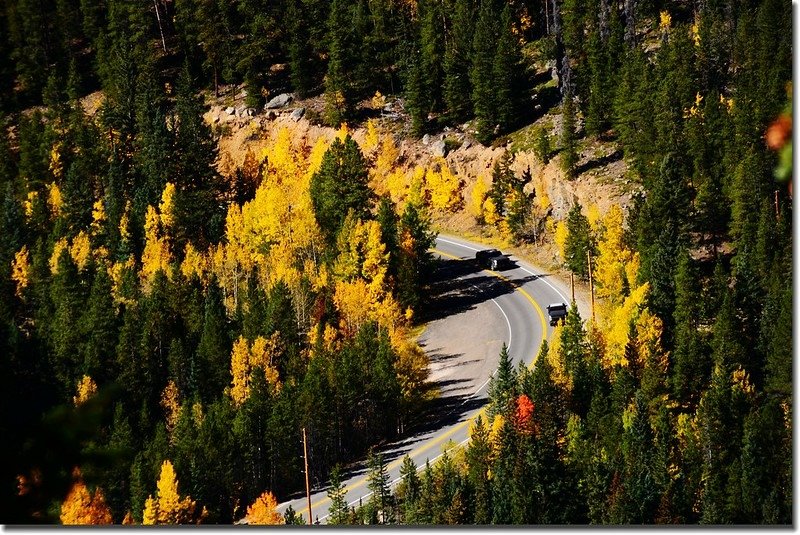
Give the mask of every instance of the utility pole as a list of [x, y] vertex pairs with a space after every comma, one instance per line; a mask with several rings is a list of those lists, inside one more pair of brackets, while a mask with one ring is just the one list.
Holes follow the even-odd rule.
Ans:
[[592, 320], [594, 323], [595, 319], [594, 292], [593, 288], [592, 265], [591, 252], [587, 250], [588, 268], [589, 276], [589, 280], [591, 299], [591, 310]]
[[574, 273], [570, 271], [571, 281], [571, 290], [572, 302], [575, 302], [575, 292]]
[[312, 511], [310, 491], [308, 462], [307, 447], [306, 431], [305, 427], [302, 428], [303, 440], [304, 457], [305, 473], [305, 480], [307, 497], [308, 505], [308, 513], [309, 525], [313, 525]]

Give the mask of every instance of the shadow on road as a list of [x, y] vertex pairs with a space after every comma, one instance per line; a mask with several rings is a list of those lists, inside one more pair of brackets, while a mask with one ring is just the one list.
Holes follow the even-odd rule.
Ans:
[[433, 279], [429, 287], [430, 294], [427, 305], [420, 318], [423, 323], [437, 320], [473, 309], [476, 305], [512, 292], [518, 287], [540, 277], [533, 275], [515, 279], [503, 280], [487, 273], [481, 273], [482, 269], [474, 260], [441, 259], [433, 275]]

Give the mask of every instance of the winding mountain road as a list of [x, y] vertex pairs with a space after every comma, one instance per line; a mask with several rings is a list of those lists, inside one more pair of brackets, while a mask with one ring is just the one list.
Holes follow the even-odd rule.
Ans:
[[[433, 304], [426, 318], [427, 326], [419, 342], [430, 358], [431, 380], [439, 389], [440, 396], [436, 406], [424, 418], [426, 424], [419, 426], [409, 435], [381, 449], [393, 485], [400, 480], [400, 465], [407, 454], [419, 468], [424, 468], [426, 461], [435, 462], [446, 448], [459, 447], [467, 443], [470, 423], [485, 408], [489, 380], [497, 367], [501, 346], [505, 343], [515, 364], [521, 360], [529, 365], [534, 361], [543, 339], [553, 331], [547, 322], [546, 307], [549, 303], [569, 302], [569, 291], [562, 283], [512, 256], [514, 266], [501, 272], [482, 270], [474, 261], [475, 252], [488, 247], [461, 238], [439, 235], [434, 252], [441, 258], [432, 284]], [[347, 501], [352, 507], [368, 500], [371, 493], [367, 487], [367, 468], [364, 461], [351, 467], [343, 476]], [[322, 523], [326, 521], [330, 504], [325, 484], [312, 489], [311, 501], [312, 517]], [[279, 505], [278, 510], [282, 513], [290, 506], [308, 520], [307, 498], [303, 493]]]

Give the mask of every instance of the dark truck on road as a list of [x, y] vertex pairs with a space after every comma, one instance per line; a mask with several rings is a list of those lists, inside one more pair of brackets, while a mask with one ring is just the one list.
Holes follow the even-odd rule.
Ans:
[[478, 251], [475, 256], [476, 261], [481, 267], [495, 271], [502, 269], [510, 268], [513, 264], [509, 258], [497, 249], [489, 249]]
[[567, 314], [568, 306], [564, 303], [555, 303], [547, 306], [547, 310], [549, 318], [549, 322], [551, 326], [557, 325], [559, 321], [565, 323]]

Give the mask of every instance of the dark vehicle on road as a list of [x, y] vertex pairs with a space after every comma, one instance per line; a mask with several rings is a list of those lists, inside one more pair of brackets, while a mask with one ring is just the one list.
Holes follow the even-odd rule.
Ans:
[[568, 306], [564, 303], [557, 303], [555, 304], [551, 304], [547, 306], [547, 310], [549, 318], [549, 322], [551, 326], [557, 325], [559, 321], [565, 323], [567, 314]]
[[478, 251], [475, 256], [477, 262], [481, 267], [493, 270], [498, 270], [508, 268], [513, 265], [512, 261], [505, 255], [497, 249], [490, 249], [486, 250]]

